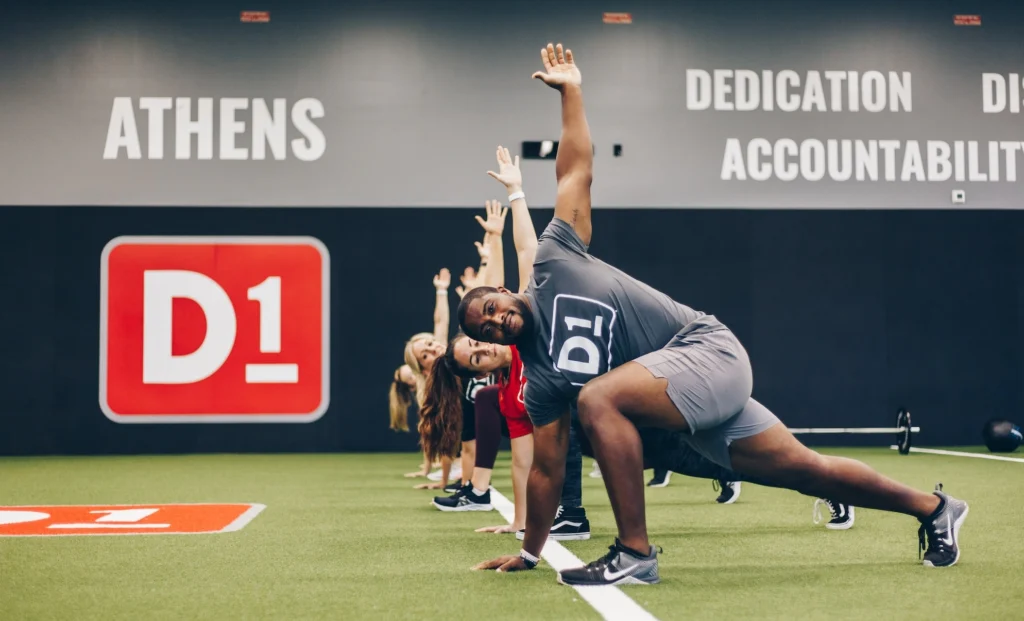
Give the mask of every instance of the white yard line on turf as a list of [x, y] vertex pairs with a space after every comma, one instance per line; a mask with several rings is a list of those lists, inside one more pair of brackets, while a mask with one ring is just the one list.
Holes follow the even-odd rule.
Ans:
[[[657, 619], [616, 586], [590, 586], [588, 587], [572, 587], [607, 621], [657, 621]], [[583, 562], [558, 542], [548, 539], [540, 555], [556, 571], [583, 566]], [[509, 524], [514, 520], [514, 504], [492, 487], [491, 492], [491, 503]]]
[[[917, 448], [911, 447], [909, 451], [920, 453], [964, 457], [985, 459], [1012, 462], [1024, 463], [1024, 459], [994, 455], [943, 450], [939, 449], [935, 449]], [[897, 449], [897, 445], [891, 445], [890, 449]]]

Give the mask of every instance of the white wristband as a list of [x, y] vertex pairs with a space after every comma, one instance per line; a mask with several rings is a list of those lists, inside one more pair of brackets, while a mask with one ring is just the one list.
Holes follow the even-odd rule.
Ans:
[[540, 559], [534, 556], [528, 552], [521, 549], [520, 552], [520, 557], [527, 561], [531, 568], [539, 564]]
[[522, 191], [518, 191], [513, 193], [508, 196], [509, 203], [519, 199], [524, 199], [526, 194]]
[[444, 288], [446, 289], [437, 289], [436, 291], [436, 295], [441, 296], [446, 296], [448, 293], [448, 289]]

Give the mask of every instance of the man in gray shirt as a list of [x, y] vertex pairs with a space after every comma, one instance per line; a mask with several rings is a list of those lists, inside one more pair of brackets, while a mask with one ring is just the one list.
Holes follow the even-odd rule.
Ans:
[[554, 219], [540, 237], [531, 284], [523, 295], [486, 287], [470, 290], [457, 310], [461, 326], [472, 339], [517, 346], [526, 368], [526, 406], [534, 425], [534, 460], [529, 479], [526, 533], [520, 556], [507, 556], [480, 564], [477, 568], [510, 571], [535, 567], [556, 511], [563, 475], [573, 399], [577, 400], [579, 421], [594, 448], [620, 533], [608, 554], [584, 567], [560, 572], [559, 582], [575, 585], [650, 584], [659, 582], [656, 551], [648, 542], [645, 519], [642, 448], [637, 426], [684, 431], [693, 449], [724, 468], [779, 486], [857, 506], [903, 513], [920, 519], [920, 541], [927, 539], [926, 566], [951, 566], [959, 560], [958, 532], [969, 510], [966, 503], [943, 494], [921, 492], [884, 477], [858, 461], [818, 454], [801, 444], [769, 410], [752, 398], [752, 373], [747, 353], [732, 332], [716, 318], [683, 305], [588, 254], [591, 231], [592, 144], [582, 102], [581, 76], [570, 51], [550, 44], [541, 52], [544, 70], [533, 75], [561, 93], [562, 131], [556, 158], [557, 193]]

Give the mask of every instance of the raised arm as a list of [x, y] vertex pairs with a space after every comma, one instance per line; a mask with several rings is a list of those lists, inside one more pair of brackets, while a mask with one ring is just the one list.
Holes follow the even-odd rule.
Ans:
[[434, 337], [439, 341], [447, 344], [449, 331], [450, 313], [448, 301], [448, 288], [450, 284], [450, 271], [446, 268], [442, 268], [438, 274], [434, 277], [433, 282], [436, 292], [436, 300], [433, 318], [434, 324]]
[[485, 280], [487, 271], [489, 267], [490, 248], [489, 241], [490, 235], [485, 233], [483, 243], [479, 242], [474, 242], [480, 258], [480, 264], [478, 269], [475, 269], [471, 266], [467, 266], [460, 277], [461, 285], [456, 287], [455, 290], [460, 299], [470, 290], [482, 285]]
[[518, 155], [513, 162], [508, 150], [499, 145], [497, 149], [498, 172], [488, 171], [489, 175], [505, 185], [509, 196], [513, 222], [513, 234], [519, 272], [519, 293], [524, 293], [531, 278], [538, 244], [537, 236], [524, 195]]
[[508, 209], [502, 209], [500, 201], [487, 200], [486, 205], [486, 220], [476, 215], [476, 219], [486, 232], [485, 244], [476, 243], [481, 256], [482, 261], [487, 260], [487, 266], [483, 275], [478, 278], [478, 286], [504, 287], [505, 278], [502, 237]]
[[589, 129], [584, 110], [581, 87], [581, 73], [575, 64], [571, 50], [564, 51], [561, 42], [556, 46], [549, 43], [541, 52], [544, 71], [534, 73], [533, 77], [541, 80], [561, 93], [562, 111], [562, 129], [556, 160], [557, 190], [555, 216], [571, 225], [584, 243], [589, 245], [592, 233], [591, 216], [591, 189], [593, 161], [593, 148]]

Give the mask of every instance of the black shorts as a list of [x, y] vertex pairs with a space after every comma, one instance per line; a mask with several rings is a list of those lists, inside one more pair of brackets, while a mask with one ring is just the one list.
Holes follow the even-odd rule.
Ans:
[[[691, 477], [732, 481], [752, 481], [750, 477], [743, 477], [707, 459], [692, 448], [688, 443], [689, 435], [683, 432], [653, 428], [637, 429], [642, 443], [644, 469], [651, 468], [668, 470]], [[577, 428], [583, 455], [593, 458], [594, 453], [588, 438], [581, 428]]]
[[462, 427], [461, 442], [473, 441], [476, 439], [475, 414], [475, 408], [473, 403], [463, 398], [462, 403]]

